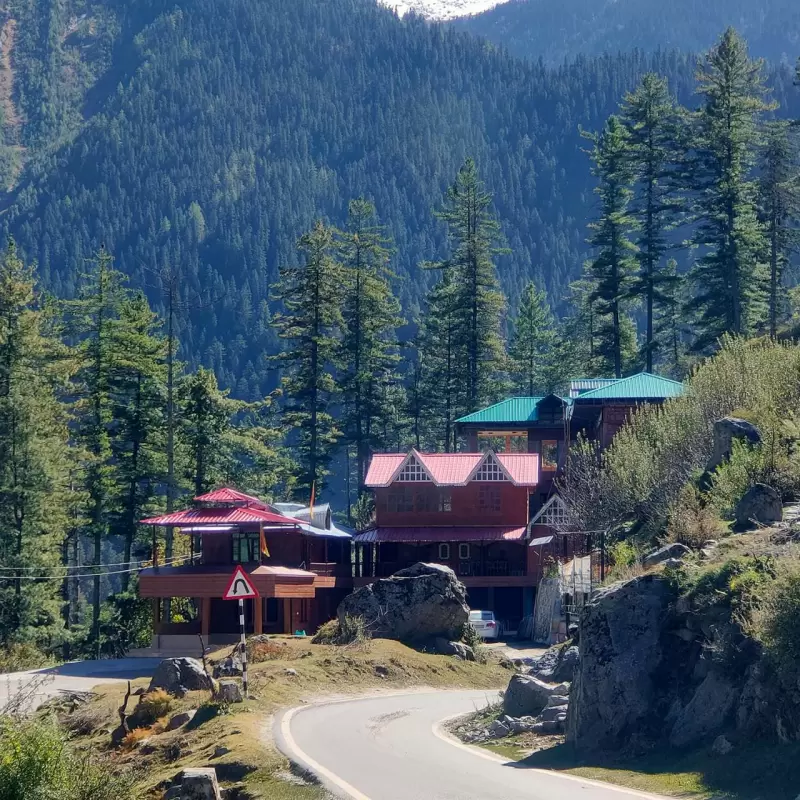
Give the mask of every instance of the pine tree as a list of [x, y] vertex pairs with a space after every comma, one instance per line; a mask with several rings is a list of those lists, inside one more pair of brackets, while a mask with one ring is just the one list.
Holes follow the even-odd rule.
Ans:
[[298, 483], [309, 493], [313, 484], [320, 490], [340, 432], [332, 415], [331, 408], [337, 387], [332, 371], [339, 349], [338, 335], [343, 323], [341, 311], [342, 290], [344, 279], [342, 267], [334, 257], [334, 231], [318, 221], [313, 229], [300, 238], [298, 246], [304, 257], [300, 265], [282, 267], [275, 297], [282, 302], [284, 311], [275, 317], [275, 326], [286, 345], [279, 357], [288, 371], [283, 380], [285, 403], [284, 422], [296, 431], [298, 436], [296, 447], [299, 465]]
[[464, 411], [468, 413], [495, 399], [503, 384], [504, 346], [501, 330], [505, 299], [499, 287], [494, 258], [504, 251], [497, 246], [501, 236], [500, 227], [491, 209], [491, 195], [485, 191], [474, 161], [469, 157], [460, 169], [453, 185], [448, 189], [442, 209], [436, 215], [447, 224], [451, 251], [450, 259], [428, 267], [450, 272], [452, 312], [454, 317], [454, 344], [457, 355], [455, 362], [463, 385]]
[[76, 369], [73, 380], [76, 399], [74, 411], [77, 421], [77, 435], [86, 454], [84, 486], [88, 496], [87, 531], [91, 539], [95, 572], [93, 580], [91, 637], [95, 658], [100, 656], [101, 579], [99, 575], [103, 544], [109, 534], [109, 521], [114, 495], [115, 479], [110, 433], [113, 417], [113, 404], [111, 394], [111, 376], [122, 360], [115, 334], [121, 306], [126, 298], [123, 275], [113, 268], [113, 258], [102, 246], [96, 256], [89, 261], [90, 269], [77, 299], [66, 303], [69, 335], [79, 341], [75, 349]]
[[615, 376], [621, 378], [623, 369], [623, 329], [626, 301], [631, 293], [636, 249], [629, 236], [636, 224], [629, 211], [634, 173], [628, 133], [618, 117], [612, 115], [600, 135], [584, 134], [595, 143], [591, 155], [594, 162], [593, 174], [598, 178], [597, 192], [602, 200], [599, 221], [590, 224], [591, 235], [588, 241], [599, 253], [589, 267], [594, 286], [590, 297], [600, 315], [597, 354], [611, 365]]
[[759, 124], [762, 113], [774, 107], [767, 101], [762, 62], [749, 59], [746, 43], [733, 29], [728, 29], [702, 61], [697, 71], [698, 91], [704, 98], [704, 104], [697, 114], [694, 138], [695, 159], [692, 165], [692, 192], [695, 198], [696, 233], [694, 243], [705, 250], [690, 274], [697, 290], [689, 308], [697, 314], [695, 350], [702, 351], [710, 347], [726, 332], [744, 335], [751, 334], [766, 317], [767, 279], [763, 258], [767, 250], [764, 230], [757, 213], [757, 186], [752, 174], [759, 140]]
[[19, 577], [0, 580], [0, 644], [21, 643], [32, 644], [43, 650], [52, 650], [62, 635], [60, 584], [57, 580], [37, 581], [29, 579], [39, 574], [54, 576], [61, 572], [61, 550], [68, 530], [68, 484], [71, 465], [68, 447], [67, 415], [55, 392], [63, 385], [59, 344], [48, 328], [48, 314], [38, 303], [33, 274], [20, 259], [12, 240], [0, 260], [0, 560], [7, 575], [16, 573]]
[[[116, 523], [114, 532], [122, 535], [124, 543], [124, 562], [130, 562], [139, 521], [144, 515], [144, 509], [153, 498], [165, 468], [162, 458], [166, 422], [164, 411], [166, 388], [166, 342], [159, 332], [161, 324], [142, 293], [137, 293], [120, 304], [119, 317], [113, 329], [114, 349], [120, 356], [111, 366], [109, 384], [112, 400], [113, 428], [111, 446], [116, 468]], [[131, 574], [123, 573], [121, 580], [123, 593], [128, 587]]]
[[374, 450], [381, 429], [391, 421], [391, 410], [384, 404], [390, 385], [397, 382], [396, 369], [399, 360], [396, 330], [402, 323], [399, 303], [393, 295], [388, 280], [389, 242], [377, 221], [373, 204], [362, 198], [350, 202], [348, 226], [338, 239], [344, 272], [343, 334], [339, 359], [342, 366], [342, 375], [339, 382], [344, 405], [343, 425], [346, 441], [352, 444], [355, 452], [358, 493], [362, 492], [369, 457]]
[[674, 279], [663, 282], [660, 302], [657, 307], [654, 324], [659, 367], [675, 378], [682, 379], [685, 373], [685, 351], [683, 327], [684, 283], [677, 274], [677, 262], [673, 259], [669, 259], [664, 270], [665, 277]]
[[677, 155], [679, 126], [676, 108], [665, 78], [648, 73], [635, 91], [627, 94], [622, 109], [622, 122], [626, 129], [638, 188], [631, 206], [631, 214], [640, 233], [637, 243], [639, 270], [631, 289], [631, 295], [644, 299], [645, 311], [645, 340], [643, 346], [646, 370], [652, 373], [657, 341], [655, 330], [655, 318], [658, 312], [657, 306], [671, 290], [668, 284], [674, 280], [664, 269], [663, 257], [667, 249], [667, 232], [677, 212], [674, 178]]
[[797, 144], [790, 122], [783, 121], [768, 123], [765, 144], [761, 157], [759, 189], [759, 215], [766, 232], [768, 251], [767, 262], [769, 266], [769, 293], [768, 308], [770, 336], [776, 337], [782, 299], [781, 292], [784, 274], [792, 253], [800, 243], [800, 233], [796, 227], [800, 212], [800, 169]]
[[556, 341], [555, 322], [544, 291], [537, 290], [535, 283], [531, 281], [526, 287], [521, 297], [508, 348], [509, 369], [515, 391], [530, 396], [554, 391], [557, 381], [554, 376], [554, 361]]

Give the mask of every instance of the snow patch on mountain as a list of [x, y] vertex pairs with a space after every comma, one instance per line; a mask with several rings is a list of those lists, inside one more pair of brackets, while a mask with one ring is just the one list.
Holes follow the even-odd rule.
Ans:
[[378, 0], [381, 4], [391, 8], [400, 16], [412, 11], [432, 20], [448, 20], [480, 13], [488, 10], [509, 0]]

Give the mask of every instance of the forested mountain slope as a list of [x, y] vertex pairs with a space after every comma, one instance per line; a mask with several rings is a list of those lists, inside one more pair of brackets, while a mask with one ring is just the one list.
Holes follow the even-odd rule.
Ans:
[[514, 54], [557, 64], [580, 55], [626, 52], [638, 47], [648, 52], [673, 48], [688, 52], [702, 52], [712, 45], [724, 27], [732, 25], [748, 40], [752, 53], [777, 62], [785, 60], [794, 63], [800, 51], [800, 6], [792, 0], [672, 0], [666, 3], [655, 0], [565, 0], [555, 3], [550, 0], [513, 0], [481, 14], [455, 21], [454, 25], [504, 45]]
[[[9, 55], [19, 80], [39, 80], [44, 102], [38, 106], [16, 85], [28, 161], [6, 198], [3, 223], [27, 255], [37, 260], [46, 285], [61, 296], [74, 294], [84, 260], [103, 242], [114, 253], [117, 265], [163, 309], [163, 292], [155, 273], [167, 264], [179, 278], [181, 342], [185, 359], [214, 367], [220, 382], [251, 398], [274, 386], [277, 376], [265, 357], [279, 346], [270, 327], [269, 288], [280, 265], [296, 259], [295, 240], [319, 215], [342, 224], [350, 198], [363, 194], [372, 199], [395, 241], [396, 290], [409, 318], [414, 315], [429, 277], [417, 264], [445, 254], [443, 225], [431, 214], [466, 155], [474, 155], [493, 197], [511, 251], [498, 263], [504, 290], [515, 299], [528, 279], [535, 277], [557, 303], [583, 261], [592, 182], [578, 126], [596, 130], [645, 71], [653, 69], [668, 76], [681, 101], [691, 102], [693, 64], [688, 56], [635, 54], [579, 61], [557, 70], [514, 58], [464, 34], [410, 18], [403, 20], [369, 0], [185, 0], [169, 4], [146, 0], [128, 8], [110, 1], [100, 9], [75, 1], [68, 15], [55, 0], [22, 8], [29, 15], [52, 7], [62, 15], [37, 20], [39, 35]], [[779, 101], [794, 95], [789, 71], [777, 76]], [[76, 24], [87, 40], [85, 46], [68, 47]], [[60, 99], [64, 84], [75, 89], [67, 102]]]

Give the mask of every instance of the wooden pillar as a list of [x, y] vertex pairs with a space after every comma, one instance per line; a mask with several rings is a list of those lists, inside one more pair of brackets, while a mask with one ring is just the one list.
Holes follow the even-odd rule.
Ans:
[[161, 598], [152, 598], [153, 633], [158, 635], [161, 621]]
[[284, 633], [289, 634], [293, 633], [292, 626], [293, 617], [292, 614], [292, 602], [291, 598], [283, 598], [283, 620]]
[[259, 597], [253, 600], [254, 608], [254, 634], [259, 635], [263, 633], [263, 599]]
[[203, 597], [201, 600], [201, 634], [206, 640], [206, 644], [208, 644], [207, 639], [210, 633], [211, 601], [211, 597]]

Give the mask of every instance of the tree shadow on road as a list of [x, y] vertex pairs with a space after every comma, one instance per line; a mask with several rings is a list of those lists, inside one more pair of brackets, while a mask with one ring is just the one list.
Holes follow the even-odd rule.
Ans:
[[613, 782], [645, 791], [681, 797], [710, 797], [737, 800], [796, 800], [800, 787], [800, 743], [782, 744], [766, 742], [738, 744], [728, 756], [715, 756], [707, 749], [685, 752], [659, 750], [635, 757], [605, 756], [578, 756], [571, 745], [564, 744], [536, 752], [519, 761], [508, 763], [512, 768], [568, 771], [586, 778]]

